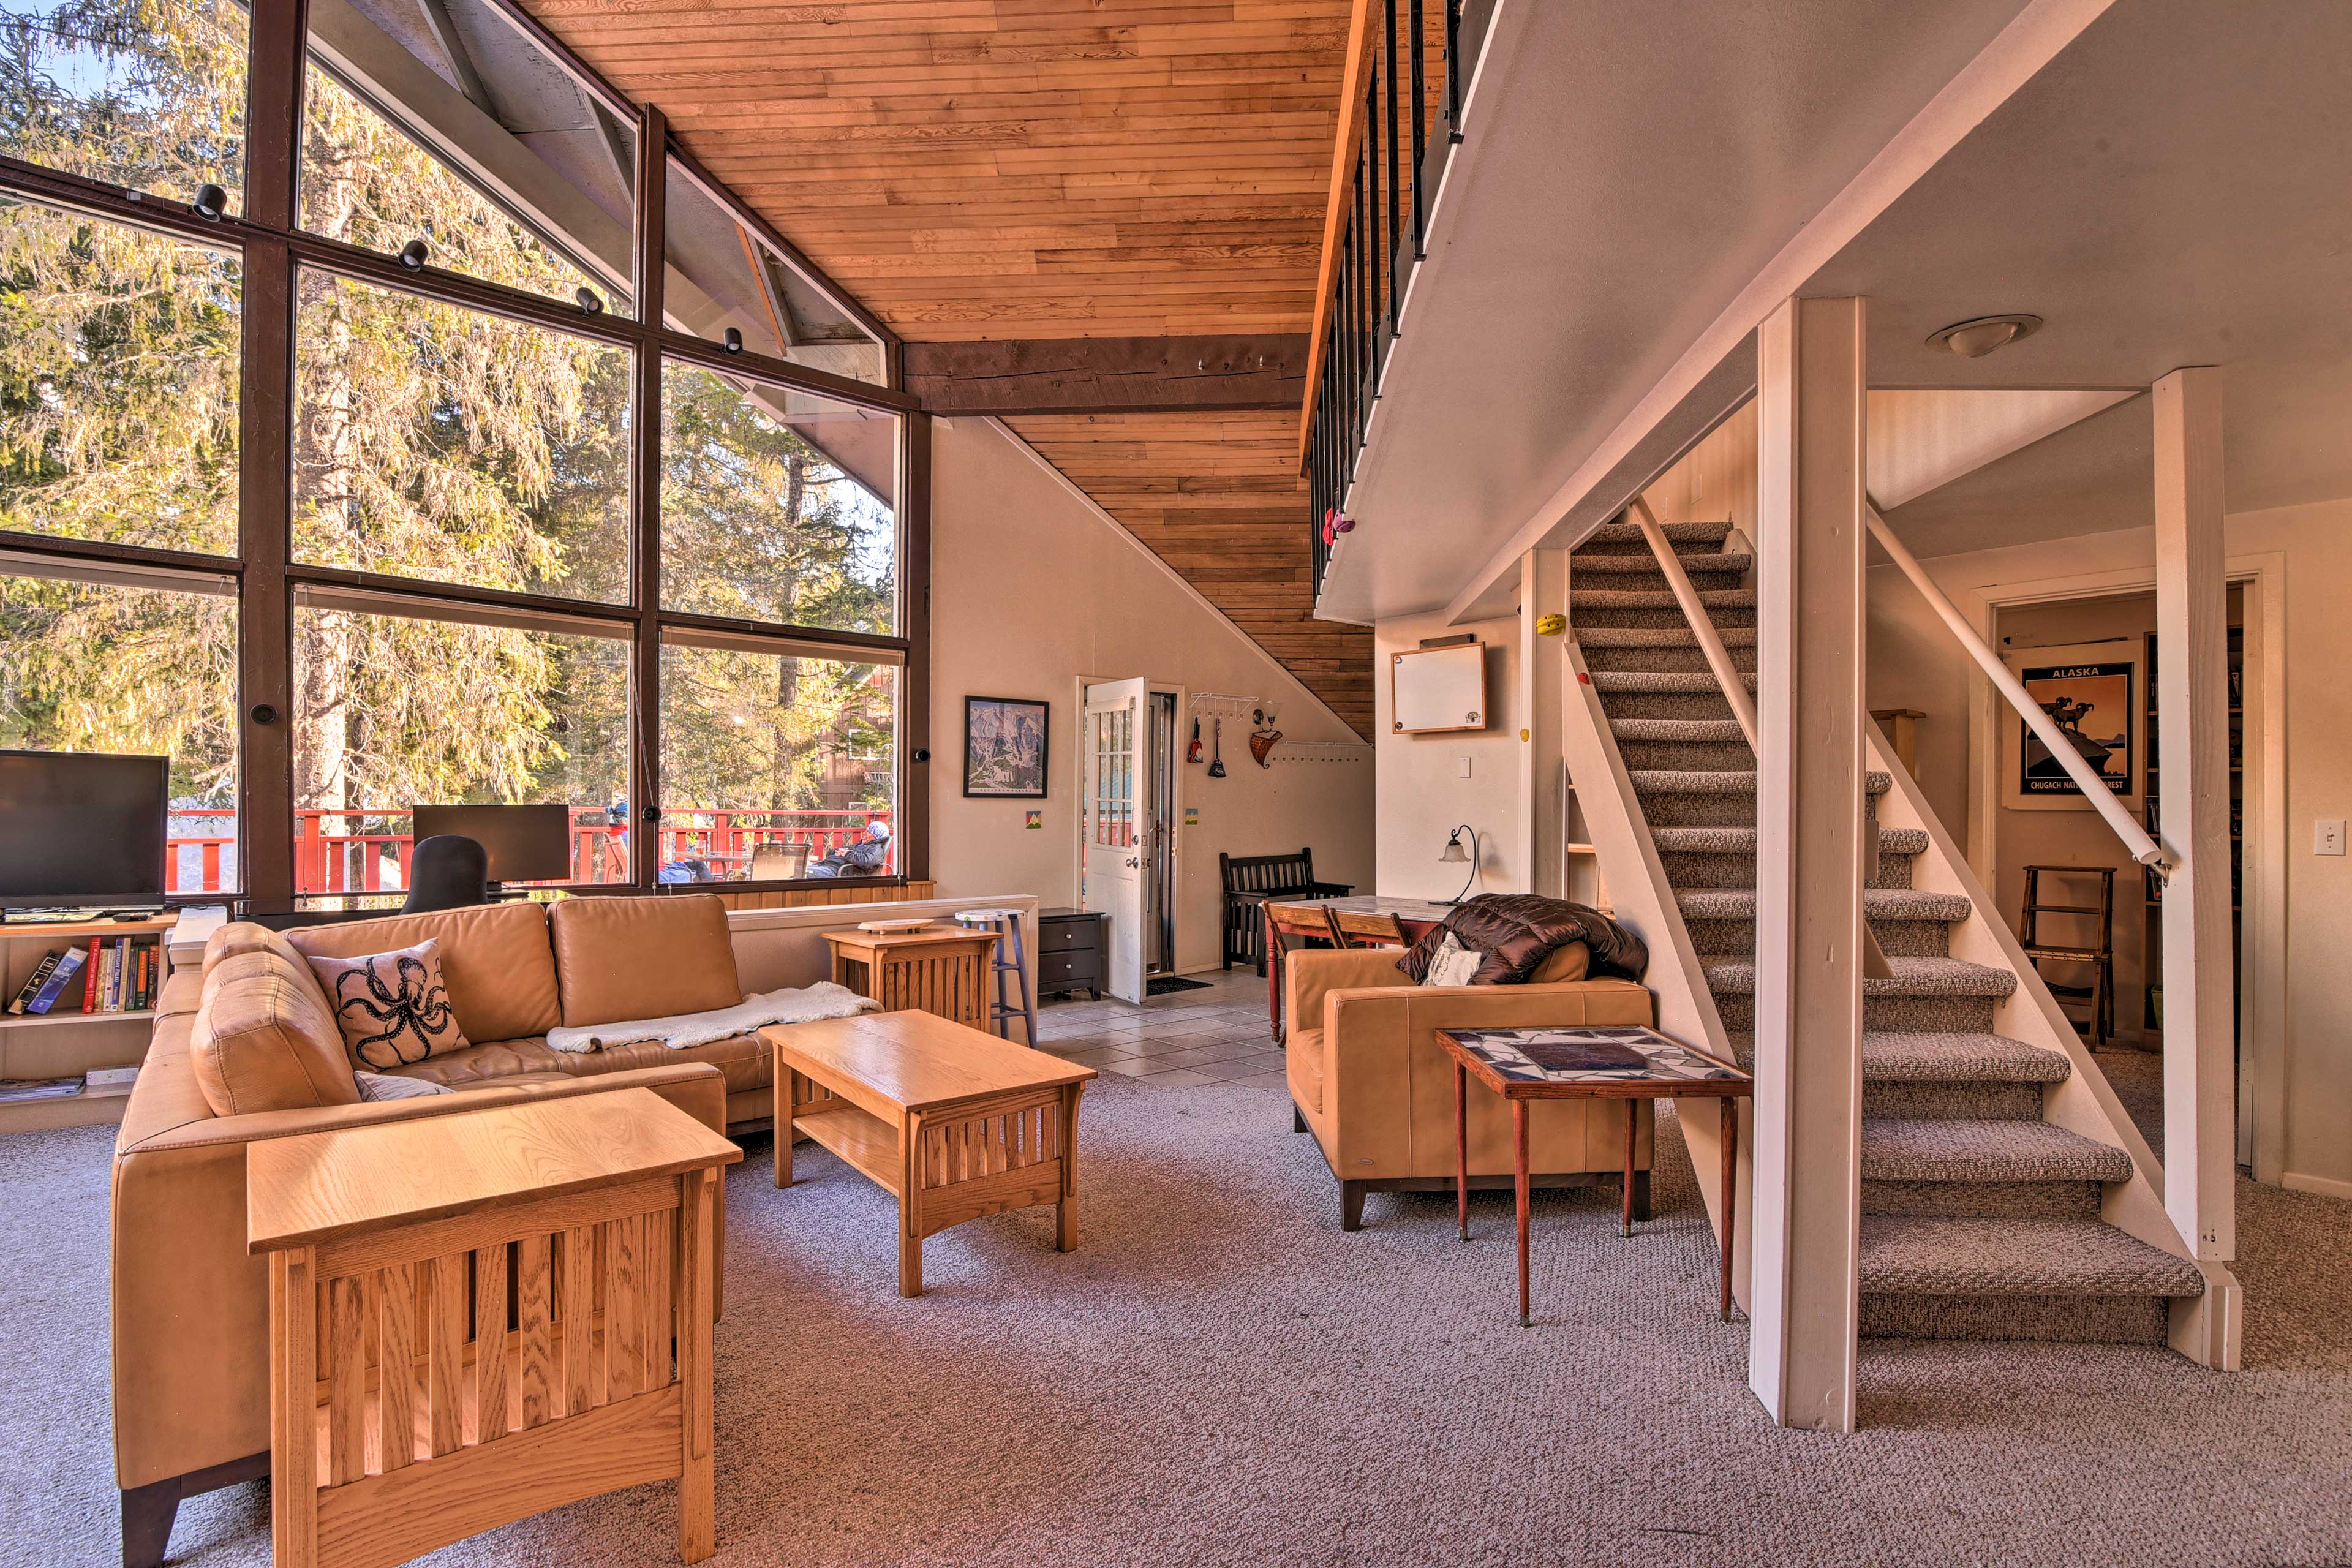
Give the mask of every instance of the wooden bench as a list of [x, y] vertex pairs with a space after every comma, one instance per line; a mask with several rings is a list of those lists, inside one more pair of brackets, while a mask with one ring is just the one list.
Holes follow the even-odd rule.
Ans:
[[1318, 881], [1313, 871], [1311, 848], [1304, 847], [1294, 854], [1241, 857], [1220, 853], [1223, 907], [1222, 967], [1229, 969], [1235, 961], [1253, 963], [1259, 977], [1266, 973], [1263, 907], [1268, 897], [1295, 898], [1344, 897], [1352, 892], [1352, 886]]

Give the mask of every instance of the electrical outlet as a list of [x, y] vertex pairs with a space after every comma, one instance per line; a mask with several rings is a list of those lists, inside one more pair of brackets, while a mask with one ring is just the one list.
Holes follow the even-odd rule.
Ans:
[[2341, 857], [2346, 855], [2347, 819], [2315, 819], [2314, 855]]
[[1471, 778], [1473, 773], [1473, 758], [1465, 755], [1459, 758], [1459, 777], [1465, 779]]

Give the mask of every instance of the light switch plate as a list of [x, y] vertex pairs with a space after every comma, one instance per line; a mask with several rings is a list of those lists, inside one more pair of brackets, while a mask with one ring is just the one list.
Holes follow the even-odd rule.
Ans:
[[2315, 819], [2314, 855], [2341, 857], [2346, 855], [2347, 819]]
[[1473, 758], [1465, 755], [1459, 758], [1459, 777], [1465, 779], [1472, 777], [1473, 768]]

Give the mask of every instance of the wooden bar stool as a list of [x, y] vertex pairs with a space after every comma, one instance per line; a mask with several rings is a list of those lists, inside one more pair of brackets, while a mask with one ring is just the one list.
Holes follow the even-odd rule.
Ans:
[[[1034, 1047], [1036, 1044], [1036, 1023], [1026, 971], [1025, 950], [1021, 911], [1008, 909], [959, 910], [954, 918], [960, 925], [1000, 933], [1002, 939], [992, 954], [991, 966], [995, 981], [995, 997], [991, 1006], [991, 1020], [1001, 1037], [1010, 1040], [1009, 1023], [1013, 1017], [1023, 1018], [1026, 1031], [1024, 1043]], [[1015, 989], [1013, 1001], [1008, 1002], [1006, 989], [1008, 974]]]
[[[2044, 982], [2053, 996], [2064, 1002], [2085, 1005], [2090, 1016], [2083, 1023], [2087, 1041], [2095, 1050], [2113, 1035], [2113, 907], [2115, 869], [2111, 868], [2029, 864], [2024, 868], [2024, 889], [2019, 934], [2020, 945], [2039, 969], [2044, 959], [2091, 966], [2093, 982], [2087, 986]], [[2042, 901], [2038, 884], [2043, 875], [2099, 878], [2099, 898], [2095, 905], [2051, 904]], [[2048, 913], [2096, 921], [2096, 937], [2093, 945], [2042, 942], [2039, 932], [2039, 918]]]

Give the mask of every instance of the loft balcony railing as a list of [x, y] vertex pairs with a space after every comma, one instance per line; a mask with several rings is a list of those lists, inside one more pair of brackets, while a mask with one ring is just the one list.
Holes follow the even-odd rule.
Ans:
[[[887, 810], [666, 809], [654, 838], [664, 867], [700, 860], [713, 881], [740, 880], [758, 847], [805, 846], [811, 863], [862, 839], [870, 822], [893, 823]], [[296, 889], [306, 896], [400, 892], [406, 888], [414, 837], [401, 826], [410, 815], [403, 808], [355, 806], [334, 810], [299, 810], [295, 815]], [[229, 817], [217, 811], [173, 811], [167, 840], [166, 891], [173, 896], [220, 891], [236, 887], [236, 837], [215, 830]], [[583, 808], [572, 812], [570, 885], [608, 885], [629, 881], [628, 827], [616, 812]]]
[[1424, 255], [1431, 207], [1455, 143], [1461, 142], [1468, 61], [1475, 60], [1492, 17], [1495, 0], [1359, 0], [1342, 100], [1310, 357], [1308, 402], [1302, 415], [1302, 460], [1309, 481], [1312, 581], [1318, 597], [1329, 557], [1325, 519], [1344, 507], [1414, 269]]

